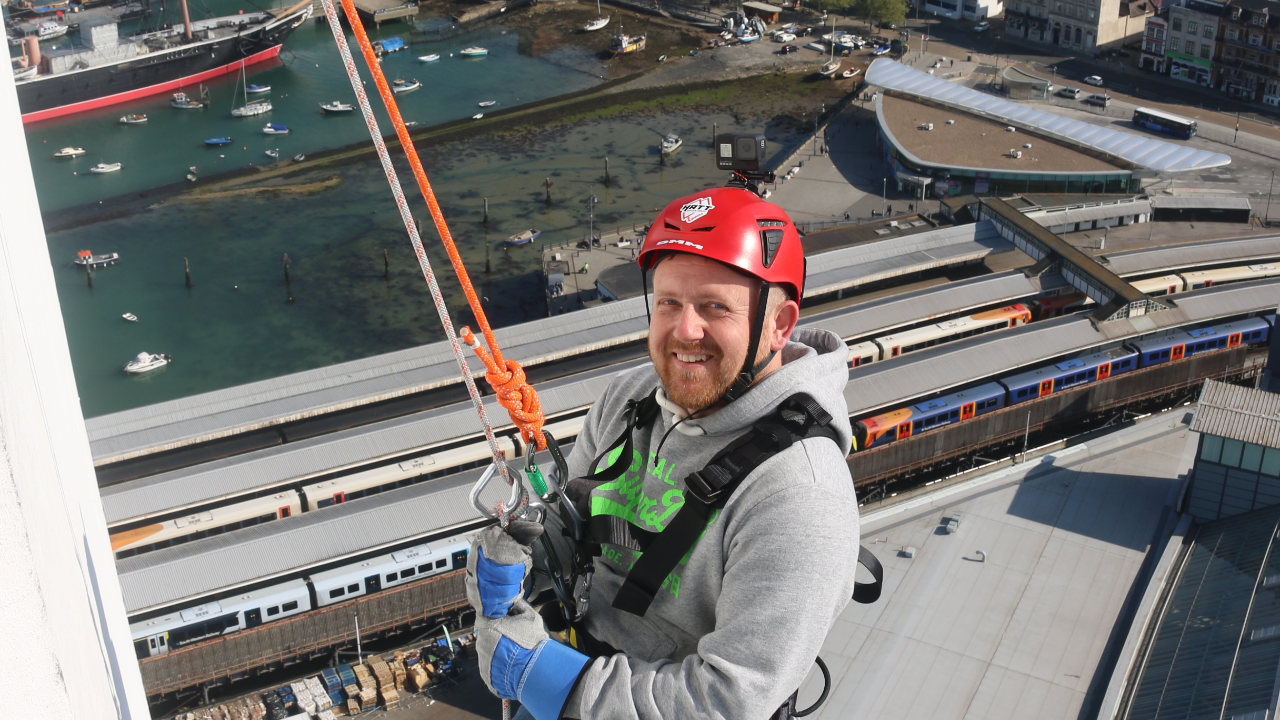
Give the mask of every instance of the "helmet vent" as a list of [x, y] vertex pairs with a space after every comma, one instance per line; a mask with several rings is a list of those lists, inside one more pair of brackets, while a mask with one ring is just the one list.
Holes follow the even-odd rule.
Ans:
[[761, 231], [760, 235], [762, 246], [762, 265], [767, 268], [770, 267], [782, 242], [784, 234], [782, 229], [769, 228]]
[[788, 224], [785, 221], [764, 219], [758, 219], [757, 223], [759, 227], [784, 227]]

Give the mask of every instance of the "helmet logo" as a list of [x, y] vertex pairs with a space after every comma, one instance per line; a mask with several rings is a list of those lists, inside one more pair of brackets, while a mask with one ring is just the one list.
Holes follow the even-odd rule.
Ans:
[[693, 200], [682, 205], [680, 209], [680, 217], [682, 222], [688, 224], [700, 219], [715, 207], [710, 196], [704, 196]]
[[704, 246], [700, 244], [677, 238], [671, 238], [662, 240], [656, 243], [655, 248], [667, 245], [677, 245], [686, 246], [696, 250], [703, 250]]

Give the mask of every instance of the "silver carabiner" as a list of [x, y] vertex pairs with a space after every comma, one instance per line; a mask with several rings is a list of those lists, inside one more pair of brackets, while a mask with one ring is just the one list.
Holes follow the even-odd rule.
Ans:
[[[514, 518], [522, 517], [528, 501], [524, 487], [518, 476], [512, 478], [510, 494], [506, 503], [500, 503], [495, 507], [491, 508], [484, 505], [480, 499], [481, 492], [498, 471], [498, 466], [495, 461], [489, 465], [484, 472], [473, 486], [470, 492], [470, 500], [473, 506], [484, 516], [496, 520], [504, 527]], [[508, 466], [508, 473], [518, 472]]]

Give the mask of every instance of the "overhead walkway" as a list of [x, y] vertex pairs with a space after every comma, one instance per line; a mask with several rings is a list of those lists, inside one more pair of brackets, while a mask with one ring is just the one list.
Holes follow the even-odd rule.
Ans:
[[1137, 317], [1172, 307], [1169, 302], [1151, 298], [1090, 257], [1017, 210], [1006, 201], [994, 198], [982, 198], [979, 207], [979, 218], [991, 221], [1002, 236], [1035, 260], [1034, 275], [1054, 268], [1074, 288], [1096, 302], [1100, 308], [1094, 315], [1097, 320], [1104, 321]]

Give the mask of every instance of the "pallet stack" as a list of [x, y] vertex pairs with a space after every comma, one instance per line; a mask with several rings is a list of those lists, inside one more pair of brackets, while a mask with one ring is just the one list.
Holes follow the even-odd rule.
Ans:
[[383, 705], [388, 709], [393, 709], [399, 702], [399, 692], [396, 687], [393, 673], [385, 660], [378, 656], [372, 656], [367, 663], [377, 683], [379, 695]]
[[376, 681], [365, 664], [352, 666], [359, 686], [358, 697], [361, 711], [373, 710], [377, 705], [377, 686]]

